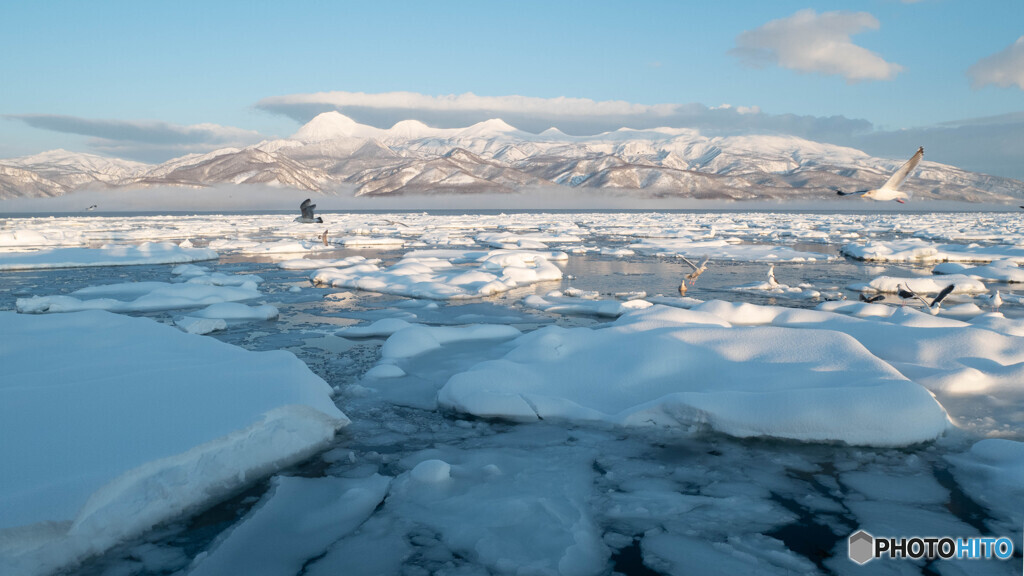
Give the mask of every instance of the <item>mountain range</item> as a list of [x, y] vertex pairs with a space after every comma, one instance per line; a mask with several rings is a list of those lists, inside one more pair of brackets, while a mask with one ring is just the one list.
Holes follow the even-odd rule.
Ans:
[[[226, 148], [203, 154], [191, 154], [156, 165], [59, 150], [0, 161], [0, 198], [61, 196], [83, 189], [163, 186], [203, 187], [230, 184], [267, 184], [312, 192], [378, 196], [427, 194], [510, 193], [524, 189], [548, 189], [554, 194], [568, 190], [649, 198], [682, 198], [736, 200], [835, 198], [835, 189], [856, 190], [879, 187], [906, 159], [881, 159], [851, 148], [777, 135], [709, 136], [688, 128], [623, 129], [592, 136], [570, 136], [553, 127], [539, 134], [521, 131], [496, 118], [457, 130], [433, 128], [414, 120], [403, 121], [386, 130], [360, 124], [335, 111], [318, 115], [289, 138], [264, 141], [246, 148]], [[924, 160], [902, 188], [919, 198], [996, 203], [1019, 202], [1024, 196], [1024, 182], [961, 170], [951, 166]]]

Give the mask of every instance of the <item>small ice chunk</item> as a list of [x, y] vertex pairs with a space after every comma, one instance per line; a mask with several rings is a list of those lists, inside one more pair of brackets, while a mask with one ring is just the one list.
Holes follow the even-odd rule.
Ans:
[[418, 463], [411, 472], [411, 477], [418, 482], [427, 483], [438, 483], [451, 479], [451, 466], [446, 461], [435, 459], [431, 459]]

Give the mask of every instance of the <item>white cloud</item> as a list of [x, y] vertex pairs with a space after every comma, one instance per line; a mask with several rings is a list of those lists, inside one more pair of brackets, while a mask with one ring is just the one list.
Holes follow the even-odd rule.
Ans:
[[971, 66], [967, 72], [973, 88], [979, 88], [991, 84], [1001, 87], [1009, 87], [1015, 85], [1024, 91], [1024, 35], [1004, 50], [980, 60]]
[[8, 119], [21, 121], [35, 128], [92, 137], [87, 143], [96, 150], [129, 158], [157, 161], [188, 153], [205, 152], [224, 147], [249, 145], [262, 140], [261, 134], [254, 131], [208, 123], [185, 125], [161, 122], [128, 121], [104, 119], [90, 119], [64, 115], [36, 114], [5, 115]]
[[625, 127], [637, 129], [667, 127], [699, 129], [710, 133], [765, 132], [780, 132], [818, 139], [836, 133], [847, 134], [871, 129], [871, 125], [865, 121], [840, 117], [820, 118], [805, 116], [763, 114], [757, 106], [727, 105], [711, 107], [695, 103], [639, 104], [622, 101], [598, 101], [581, 98], [540, 98], [515, 95], [488, 97], [466, 94], [434, 96], [408, 92], [397, 92], [373, 94], [336, 91], [307, 94], [283, 95], [262, 100], [255, 105], [268, 112], [285, 115], [303, 124], [322, 112], [338, 111], [361, 123], [387, 129], [398, 121], [414, 119], [439, 128], [463, 127], [492, 118], [499, 118], [522, 130], [537, 133], [553, 126], [569, 134], [592, 135]]
[[464, 112], [509, 113], [564, 117], [605, 116], [667, 116], [674, 113], [679, 105], [671, 104], [642, 105], [617, 100], [611, 101], [595, 101], [590, 99], [561, 97], [551, 98], [540, 98], [515, 95], [494, 97], [480, 96], [470, 93], [434, 96], [411, 92], [372, 93], [333, 91], [308, 94], [296, 94], [267, 98], [257, 103], [257, 107], [273, 111], [281, 107], [309, 104], [321, 106], [326, 105], [343, 108], [401, 109], [434, 112]]
[[850, 83], [867, 80], [890, 80], [903, 70], [903, 66], [885, 61], [881, 56], [853, 43], [849, 36], [865, 30], [879, 29], [879, 21], [866, 11], [857, 13], [837, 11], [818, 14], [812, 9], [805, 9], [785, 18], [771, 21], [759, 28], [741, 33], [736, 40], [737, 47], [732, 52], [746, 65], [756, 67], [775, 65], [803, 72], [842, 76]]

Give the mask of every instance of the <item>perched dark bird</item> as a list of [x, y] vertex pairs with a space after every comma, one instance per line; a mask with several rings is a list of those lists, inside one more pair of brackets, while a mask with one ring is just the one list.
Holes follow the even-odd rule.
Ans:
[[300, 205], [301, 216], [295, 219], [296, 222], [307, 223], [323, 223], [322, 217], [315, 217], [314, 212], [316, 205], [311, 203], [311, 199], [306, 198]]
[[876, 294], [869, 297], [862, 293], [859, 296], [861, 301], [868, 303], [873, 303], [884, 299], [884, 294]]

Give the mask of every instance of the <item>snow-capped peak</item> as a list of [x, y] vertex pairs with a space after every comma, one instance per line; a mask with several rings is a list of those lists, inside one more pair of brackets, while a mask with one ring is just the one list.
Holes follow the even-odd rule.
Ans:
[[458, 137], [480, 137], [485, 138], [518, 133], [521, 131], [500, 119], [496, 118], [480, 122], [459, 131]]
[[397, 138], [413, 139], [435, 135], [438, 130], [432, 128], [420, 121], [419, 120], [401, 120], [395, 124], [387, 131], [389, 136]]
[[336, 111], [332, 111], [319, 114], [293, 134], [292, 139], [307, 142], [318, 142], [342, 138], [380, 138], [387, 132], [374, 127], [361, 124], [350, 118]]

